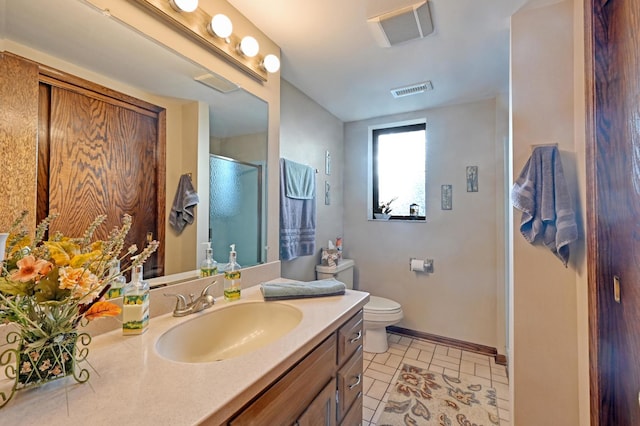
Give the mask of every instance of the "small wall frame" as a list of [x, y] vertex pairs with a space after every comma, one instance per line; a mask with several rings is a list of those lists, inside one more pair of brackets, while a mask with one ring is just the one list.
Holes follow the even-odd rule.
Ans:
[[466, 184], [467, 192], [478, 192], [478, 166], [466, 166]]
[[448, 184], [446, 185], [441, 185], [441, 210], [452, 210], [452, 185]]

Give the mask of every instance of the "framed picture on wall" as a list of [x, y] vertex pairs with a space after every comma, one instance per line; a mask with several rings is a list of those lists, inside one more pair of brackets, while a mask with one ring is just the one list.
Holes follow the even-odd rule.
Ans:
[[325, 181], [325, 205], [330, 205], [330, 185], [328, 181]]
[[441, 209], [444, 210], [452, 210], [452, 185], [448, 184], [449, 185], [442, 185], [441, 188]]
[[466, 180], [467, 192], [478, 192], [478, 166], [466, 166]]

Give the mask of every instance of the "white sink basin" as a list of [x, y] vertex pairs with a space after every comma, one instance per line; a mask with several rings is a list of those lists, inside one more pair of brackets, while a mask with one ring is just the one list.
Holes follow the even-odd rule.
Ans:
[[299, 324], [302, 318], [302, 311], [289, 305], [273, 302], [247, 302], [245, 303], [231, 304], [205, 313], [195, 314], [194, 318], [170, 329], [160, 336], [156, 344], [156, 350], [161, 356], [174, 361], [192, 363], [205, 363], [232, 358], [260, 348], [287, 334]]

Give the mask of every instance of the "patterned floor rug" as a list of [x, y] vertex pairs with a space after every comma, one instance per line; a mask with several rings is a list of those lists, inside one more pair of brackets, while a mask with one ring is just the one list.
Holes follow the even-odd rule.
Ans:
[[496, 390], [477, 383], [468, 383], [458, 378], [432, 372], [406, 364], [404, 364], [397, 381], [392, 389], [384, 411], [377, 422], [377, 426], [433, 425], [446, 426], [488, 426], [499, 425], [499, 421], [496, 397]]

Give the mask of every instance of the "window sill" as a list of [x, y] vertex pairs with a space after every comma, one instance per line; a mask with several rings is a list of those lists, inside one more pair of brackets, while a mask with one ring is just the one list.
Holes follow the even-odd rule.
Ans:
[[385, 219], [378, 219], [371, 217], [368, 218], [369, 221], [386, 222], [392, 222], [415, 223], [426, 223], [427, 220], [425, 216], [414, 217], [406, 216], [395, 216]]

